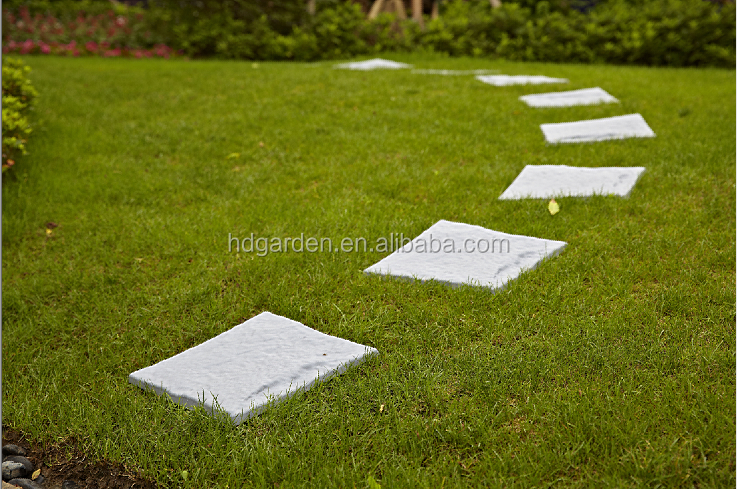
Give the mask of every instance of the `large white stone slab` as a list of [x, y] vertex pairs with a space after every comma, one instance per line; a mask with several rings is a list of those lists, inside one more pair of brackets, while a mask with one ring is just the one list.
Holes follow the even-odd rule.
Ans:
[[530, 198], [539, 198], [546, 199], [569, 196], [585, 197], [596, 195], [616, 195], [622, 197], [627, 197], [644, 171], [645, 167], [614, 167], [592, 168], [571, 167], [563, 165], [527, 165], [507, 189], [500, 195], [499, 200], [512, 200]]
[[541, 124], [540, 127], [547, 142], [552, 143], [568, 143], [589, 142], [640, 137], [655, 137], [655, 134], [640, 114], [630, 114], [621, 116], [599, 119], [562, 123]]
[[504, 75], [489, 75], [485, 76], [477, 76], [476, 79], [488, 84], [496, 86], [525, 85], [549, 84], [554, 83], [568, 83], [569, 79], [553, 78], [545, 76], [534, 76], [520, 75], [516, 76]]
[[362, 361], [365, 356], [379, 353], [375, 349], [316, 331], [298, 322], [268, 312], [264, 312], [203, 343], [153, 365], [129, 374], [129, 382], [146, 389], [152, 388], [157, 394], [164, 394], [183, 406], [197, 406], [201, 403], [212, 412], [215, 403], [230, 415], [234, 422], [239, 423], [260, 412], [272, 401], [278, 401], [300, 389], [308, 389], [317, 382], [342, 372], [350, 365]]
[[417, 74], [430, 74], [450, 76], [477, 75], [482, 75], [496, 73], [500, 70], [477, 69], [479, 70], [457, 70], [435, 69], [416, 69], [411, 72]]
[[367, 268], [364, 272], [425, 281], [434, 280], [455, 286], [466, 284], [487, 287], [493, 290], [501, 288], [527, 270], [534, 269], [541, 260], [557, 254], [566, 246], [564, 242], [504, 233], [487, 229], [479, 226], [440, 220], [417, 237], [377, 263]]
[[353, 62], [335, 65], [335, 68], [366, 71], [378, 69], [398, 69], [411, 68], [412, 65], [379, 58], [358, 62]]
[[594, 105], [604, 103], [619, 103], [617, 99], [601, 88], [597, 87], [587, 89], [527, 95], [518, 98], [531, 107], [541, 108], [548, 107], [566, 107], [586, 105]]

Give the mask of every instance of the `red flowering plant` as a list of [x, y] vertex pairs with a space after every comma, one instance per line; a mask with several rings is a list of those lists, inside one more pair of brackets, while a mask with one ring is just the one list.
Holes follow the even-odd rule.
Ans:
[[50, 15], [37, 14], [32, 17], [27, 7], [21, 6], [16, 13], [6, 9], [2, 10], [3, 53], [72, 55], [70, 56], [93, 55], [108, 57], [132, 57], [141, 58], [160, 57], [167, 58], [179, 54], [161, 42], [149, 27], [142, 12], [118, 11], [111, 10], [96, 15], [79, 12], [73, 20], [64, 22]]

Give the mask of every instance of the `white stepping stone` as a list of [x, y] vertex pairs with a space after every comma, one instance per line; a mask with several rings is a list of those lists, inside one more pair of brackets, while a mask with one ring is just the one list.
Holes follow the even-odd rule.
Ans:
[[565, 242], [508, 234], [487, 229], [479, 226], [440, 220], [417, 237], [377, 263], [367, 268], [364, 272], [425, 281], [434, 280], [455, 286], [466, 284], [487, 287], [493, 290], [501, 288], [525, 271], [534, 269], [541, 260], [557, 254], [566, 246]]
[[485, 76], [477, 76], [476, 79], [488, 84], [496, 86], [527, 85], [547, 84], [556, 83], [568, 83], [569, 79], [553, 78], [545, 76], [531, 76], [521, 75], [517, 76], [503, 75], [489, 75]]
[[539, 199], [546, 199], [569, 196], [576, 197], [586, 197], [596, 195], [614, 195], [622, 197], [627, 197], [644, 171], [645, 167], [614, 167], [592, 168], [573, 167], [562, 165], [527, 165], [511, 184], [500, 196], [499, 200], [513, 200], [530, 198]]
[[416, 69], [411, 72], [414, 74], [430, 74], [451, 76], [472, 75], [484, 75], [494, 73], [496, 73], [500, 70], [487, 70], [483, 69], [475, 70], [456, 70], [434, 69]]
[[203, 343], [153, 365], [129, 374], [129, 382], [145, 389], [153, 389], [158, 395], [165, 394], [178, 404], [189, 407], [203, 405], [212, 412], [215, 404], [228, 413], [235, 423], [239, 423], [262, 411], [272, 401], [282, 400], [299, 389], [308, 389], [315, 383], [341, 373], [349, 366], [363, 360], [365, 356], [378, 353], [376, 349], [368, 347], [316, 331], [298, 322], [268, 312], [264, 312]]
[[655, 134], [640, 114], [631, 114], [620, 116], [590, 120], [562, 123], [541, 124], [540, 127], [547, 142], [552, 143], [567, 143], [590, 142], [641, 137], [655, 137]]
[[518, 98], [529, 106], [538, 108], [547, 107], [566, 107], [586, 105], [594, 105], [604, 103], [619, 103], [617, 99], [601, 88], [596, 87], [592, 88], [569, 91], [547, 93], [526, 95]]
[[335, 68], [365, 71], [379, 69], [397, 69], [412, 68], [412, 65], [378, 58], [359, 62], [353, 62], [335, 65]]

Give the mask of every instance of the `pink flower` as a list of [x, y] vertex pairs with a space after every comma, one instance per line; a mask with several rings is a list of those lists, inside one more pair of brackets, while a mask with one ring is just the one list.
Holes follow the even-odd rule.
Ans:
[[26, 54], [30, 53], [34, 46], [34, 42], [32, 40], [28, 40], [23, 43], [22, 42], [20, 53], [22, 54]]
[[118, 16], [116, 20], [116, 24], [120, 26], [122, 26], [126, 25], [127, 19], [123, 16]]
[[41, 52], [45, 54], [49, 54], [51, 50], [50, 51], [50, 47], [48, 44], [42, 43], [40, 41], [39, 45], [40, 45]]
[[88, 41], [85, 45], [85, 48], [87, 51], [94, 52], [92, 53], [97, 52], [98, 48], [97, 44], [96, 43], [92, 41]]

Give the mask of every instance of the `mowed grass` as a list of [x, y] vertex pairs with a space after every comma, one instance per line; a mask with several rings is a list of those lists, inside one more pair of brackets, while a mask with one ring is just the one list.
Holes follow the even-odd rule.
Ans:
[[[730, 487], [735, 485], [736, 71], [512, 63], [428, 56], [393, 57], [421, 68], [474, 69], [569, 78], [569, 85], [495, 88], [465, 76], [418, 75], [407, 71], [354, 72], [334, 70], [329, 64], [26, 58], [41, 96], [33, 117], [37, 124], [28, 155], [3, 180], [2, 221], [3, 423], [44, 444], [72, 436], [91, 457], [121, 462], [168, 487], [370, 487], [369, 475], [383, 487]], [[187, 410], [127, 383], [128, 374], [212, 338], [264, 310], [283, 315], [322, 332], [378, 348], [380, 355], [237, 426], [199, 410]], [[230, 253], [228, 237], [330, 237], [364, 237], [370, 243], [396, 232], [413, 238], [441, 218], [505, 232], [566, 241], [567, 249], [499, 291], [379, 278], [361, 272], [388, 253]], [[560, 198], [561, 212], [551, 217], [544, 200], [498, 201], [498, 197], [527, 163], [581, 166], [645, 166], [647, 170], [629, 197]], [[658, 137], [588, 144], [546, 145], [538, 124], [641, 113]], [[618, 98], [621, 104], [561, 109], [530, 109], [517, 99], [523, 94], [600, 86]], [[47, 236], [46, 222], [60, 225]]]

